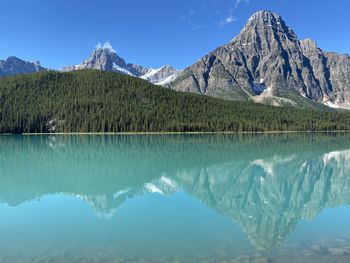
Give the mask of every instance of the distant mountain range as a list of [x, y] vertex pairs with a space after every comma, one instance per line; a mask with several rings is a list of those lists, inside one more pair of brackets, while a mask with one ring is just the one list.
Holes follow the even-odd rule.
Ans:
[[11, 76], [21, 74], [25, 74], [37, 72], [47, 70], [41, 66], [39, 62], [31, 62], [25, 61], [13, 56], [12, 56], [4, 60], [0, 60], [0, 77], [3, 76]]
[[[154, 69], [131, 63], [126, 63], [124, 59], [118, 56], [111, 46], [107, 44], [98, 46], [87, 59], [78, 65], [65, 67], [62, 71], [71, 71], [85, 69], [97, 69], [121, 73], [147, 80], [152, 83], [165, 86], [175, 90], [202, 94], [228, 100], [251, 100], [256, 102], [278, 106], [292, 106], [307, 107], [315, 103], [323, 104], [335, 108], [350, 109], [350, 60], [349, 56], [321, 50], [312, 39], [300, 40], [291, 28], [287, 26], [281, 16], [269, 11], [259, 11], [251, 16], [239, 35], [227, 44], [216, 49], [182, 72], [168, 65]], [[0, 76], [30, 73], [45, 70], [38, 62], [27, 62], [11, 56], [5, 61], [0, 61]]]
[[[126, 63], [124, 59], [118, 56], [116, 52], [109, 43], [97, 46], [95, 50], [91, 53], [89, 57], [80, 64], [75, 66], [68, 66], [59, 71], [66, 72], [87, 69], [95, 69], [114, 72], [128, 75], [144, 79], [156, 85], [166, 85], [175, 80], [181, 71], [177, 70], [168, 64], [156, 69], [146, 67], [136, 64]], [[0, 76], [9, 76], [21, 74], [27, 74], [49, 70], [49, 69], [42, 67], [39, 62], [30, 62], [22, 60], [13, 56], [4, 61], [0, 60]]]

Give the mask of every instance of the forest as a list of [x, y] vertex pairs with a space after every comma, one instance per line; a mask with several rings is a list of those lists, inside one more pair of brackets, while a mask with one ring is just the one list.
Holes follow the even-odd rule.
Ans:
[[178, 92], [151, 84], [141, 79], [115, 73], [95, 70], [84, 70], [66, 73], [51, 71], [11, 77], [0, 77], [0, 133], [31, 133], [70, 132], [74, 133], [105, 132], [254, 132], [277, 131], [317, 131], [350, 130], [350, 113], [345, 111], [304, 109], [300, 108], [276, 107], [258, 104], [251, 102], [226, 101], [196, 94]]

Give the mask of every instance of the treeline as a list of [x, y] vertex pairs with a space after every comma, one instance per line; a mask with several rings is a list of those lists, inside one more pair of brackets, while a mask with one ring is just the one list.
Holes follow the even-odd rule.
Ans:
[[44, 72], [12, 77], [0, 78], [0, 132], [5, 133], [76, 132], [182, 132], [200, 131], [207, 132], [215, 131], [252, 132], [261, 131], [350, 130], [350, 113], [344, 112], [306, 110], [294, 108], [284, 108], [261, 105], [250, 102], [231, 102], [194, 94], [177, 92], [153, 85], [145, 81], [136, 78], [109, 72], [88, 70], [68, 73], [50, 72]]

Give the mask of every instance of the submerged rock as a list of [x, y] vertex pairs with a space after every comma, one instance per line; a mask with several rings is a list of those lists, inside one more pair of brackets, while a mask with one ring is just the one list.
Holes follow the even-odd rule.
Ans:
[[342, 248], [328, 248], [328, 252], [332, 255], [335, 256], [339, 256], [346, 255], [350, 254], [350, 249], [349, 247], [346, 247]]

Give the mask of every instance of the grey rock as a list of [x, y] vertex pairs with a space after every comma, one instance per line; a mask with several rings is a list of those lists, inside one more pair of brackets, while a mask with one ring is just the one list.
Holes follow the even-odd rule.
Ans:
[[243, 263], [249, 263], [250, 261], [250, 256], [248, 255], [242, 255], [238, 257], [237, 260], [238, 262]]
[[260, 102], [281, 104], [285, 103], [294, 105], [291, 94], [297, 94], [301, 100], [305, 98], [322, 103], [328, 102], [339, 105], [348, 102], [348, 90], [350, 90], [349, 69], [350, 61], [348, 55], [338, 55], [334, 53], [327, 53], [318, 48], [315, 42], [308, 40], [299, 41], [293, 30], [287, 26], [283, 19], [279, 15], [269, 11], [259, 11], [251, 16], [239, 35], [230, 42], [205, 56], [193, 65], [185, 69], [174, 82], [170, 83], [169, 88], [181, 91], [198, 93], [230, 100], [243, 100], [252, 99]]
[[260, 257], [256, 259], [255, 258], [254, 263], [270, 263], [270, 260], [268, 258], [264, 257]]
[[330, 81], [332, 84], [332, 89], [334, 97], [334, 102], [337, 104], [345, 104], [347, 109], [349, 108], [350, 100], [350, 59], [349, 55], [343, 54], [345, 55], [340, 55], [336, 53], [332, 52], [324, 52], [327, 59], [327, 65], [329, 68], [329, 73]]
[[0, 77], [3, 76], [11, 76], [21, 74], [27, 74], [41, 71], [45, 71], [46, 69], [42, 67], [38, 61], [36, 62], [31, 62], [25, 61], [14, 56], [12, 56], [4, 60], [0, 60]]
[[311, 251], [316, 252], [321, 252], [322, 248], [321, 249], [320, 245], [314, 244], [316, 245], [313, 245], [310, 247]]
[[350, 101], [350, 59], [348, 55], [342, 55], [332, 52], [325, 52], [318, 48], [316, 43], [309, 39], [300, 41], [303, 54], [308, 58], [313, 69], [314, 75], [323, 94], [323, 102], [330, 102], [336, 105], [344, 105], [346, 108]]
[[346, 255], [350, 253], [350, 249], [348, 248], [329, 248], [328, 251], [331, 255], [335, 256], [339, 256]]
[[329, 68], [327, 65], [327, 59], [325, 55], [322, 50], [318, 48], [316, 43], [310, 39], [306, 39], [301, 41], [300, 40], [300, 45], [302, 52], [308, 59], [313, 71], [314, 76], [317, 82], [319, 87], [324, 95], [334, 99], [332, 92], [332, 84], [330, 81], [330, 73]]

